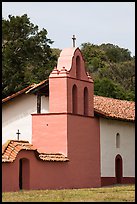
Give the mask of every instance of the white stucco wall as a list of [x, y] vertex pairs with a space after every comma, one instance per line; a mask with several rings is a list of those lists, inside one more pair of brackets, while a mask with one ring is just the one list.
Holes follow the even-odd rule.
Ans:
[[[32, 134], [32, 118], [31, 114], [37, 112], [37, 99], [35, 95], [33, 94], [23, 94], [9, 101], [4, 103], [2, 106], [2, 144], [4, 144], [7, 140], [12, 139], [17, 139], [17, 135], [16, 133], [19, 128], [20, 134], [20, 140], [26, 140], [30, 142], [31, 142]], [[42, 96], [41, 103], [41, 113], [45, 113], [49, 112], [49, 98], [44, 96]]]
[[[115, 177], [115, 158], [117, 154], [120, 154], [122, 158], [123, 164], [123, 177], [134, 177], [135, 175], [135, 125], [134, 123], [108, 119], [100, 118], [100, 135], [101, 165], [101, 177]], [[120, 148], [116, 148], [116, 134], [119, 133], [120, 135]]]

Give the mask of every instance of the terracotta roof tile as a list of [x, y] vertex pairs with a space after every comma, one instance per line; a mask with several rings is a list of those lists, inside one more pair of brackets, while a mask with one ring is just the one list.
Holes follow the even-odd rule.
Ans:
[[36, 148], [34, 148], [34, 146], [27, 141], [17, 140], [10, 140], [5, 144], [3, 145], [2, 152], [2, 162], [13, 162], [16, 158], [16, 157], [19, 152], [20, 151], [24, 149], [27, 150], [36, 150]]
[[2, 103], [3, 103], [12, 99], [12, 98], [16, 98], [15, 97], [24, 93], [29, 89], [35, 85], [33, 84], [29, 86], [28, 86], [25, 88], [7, 97], [3, 99], [2, 98]]
[[135, 119], [135, 102], [131, 101], [122, 100], [110, 98], [107, 97], [97, 96], [94, 95], [94, 107], [95, 113], [100, 115], [106, 117], [117, 119], [125, 120], [130, 121], [134, 121]]
[[47, 79], [40, 82], [41, 83], [35, 84], [35, 83], [30, 85], [23, 89], [7, 97], [3, 99], [2, 98], [2, 103], [3, 103], [12, 99], [12, 98], [16, 98], [15, 97], [20, 95], [24, 93], [26, 93], [26, 94], [30, 92], [38, 87], [39, 87], [45, 83], [46, 81], [48, 83], [49, 80]]
[[39, 153], [39, 158], [45, 161], [68, 161], [68, 158], [63, 155], [64, 154], [56, 153], [41, 153], [40, 155]]
[[16, 159], [17, 155], [20, 152], [18, 151], [25, 150], [31, 150], [36, 152], [38, 156], [37, 158], [43, 161], [68, 161], [68, 158], [63, 155], [64, 154], [56, 153], [39, 153], [35, 147], [27, 141], [17, 140], [8, 140], [2, 147], [2, 162], [12, 162]]

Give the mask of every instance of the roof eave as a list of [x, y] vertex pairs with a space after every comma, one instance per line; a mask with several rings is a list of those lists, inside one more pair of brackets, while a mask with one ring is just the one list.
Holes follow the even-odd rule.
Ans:
[[128, 122], [133, 122], [134, 124], [135, 120], [136, 119], [122, 118], [108, 115], [107, 114], [97, 110], [94, 110], [95, 115], [106, 119], [118, 120]]

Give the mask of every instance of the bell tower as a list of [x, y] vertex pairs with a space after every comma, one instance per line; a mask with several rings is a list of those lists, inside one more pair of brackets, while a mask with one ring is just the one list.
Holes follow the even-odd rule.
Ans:
[[[68, 157], [69, 161], [68, 163], [63, 165], [67, 172], [66, 175], [68, 175], [68, 182], [70, 182], [70, 187], [76, 187], [85, 186], [87, 187], [100, 186], [100, 138], [99, 119], [96, 117], [94, 117], [94, 84], [92, 79], [85, 69], [85, 63], [81, 52], [79, 48], [72, 47], [63, 49], [58, 59], [57, 67], [54, 68], [49, 77], [49, 113], [41, 114], [32, 114], [32, 142], [37, 149], [41, 152], [54, 153], [61, 153]], [[75, 42], [72, 43], [75, 45]]]
[[79, 48], [73, 48], [67, 48], [62, 51], [58, 60], [58, 62], [57, 67], [54, 68], [49, 77], [49, 85], [50, 89], [49, 102], [49, 109], [50, 113], [66, 113], [78, 115], [90, 116], [94, 116], [93, 97], [93, 81], [89, 74], [87, 73], [85, 69], [85, 65], [81, 52]]
[[[78, 143], [81, 139], [86, 141], [94, 131], [91, 129], [94, 117], [94, 84], [92, 79], [90, 75], [86, 71], [85, 67], [85, 63], [81, 52], [79, 48], [72, 47], [63, 49], [58, 59], [57, 65], [58, 66], [54, 68], [49, 77], [49, 113], [36, 114], [32, 114], [32, 143], [42, 152], [51, 152], [55, 153], [58, 152], [62, 153], [67, 156], [73, 152], [74, 144], [71, 142], [78, 137]], [[73, 45], [75, 45], [75, 39], [73, 35]], [[87, 147], [86, 143], [84, 148], [88, 148]], [[81, 143], [82, 147], [84, 144]]]

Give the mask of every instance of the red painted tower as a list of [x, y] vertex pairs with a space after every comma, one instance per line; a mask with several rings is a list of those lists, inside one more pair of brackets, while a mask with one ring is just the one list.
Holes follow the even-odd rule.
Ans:
[[96, 187], [101, 185], [100, 180], [100, 152], [99, 129], [99, 122], [97, 118], [94, 118], [94, 107], [93, 103], [94, 91], [94, 86], [93, 81], [89, 74], [85, 70], [85, 65], [80, 49], [72, 47], [74, 48], [67, 48], [62, 51], [58, 60], [57, 66], [51, 73], [49, 77], [49, 114], [32, 114], [32, 143], [37, 147], [39, 151], [44, 152], [51, 152], [55, 153], [59, 152], [63, 154], [68, 157], [69, 161], [68, 168], [68, 174], [72, 182], [71, 187]]

